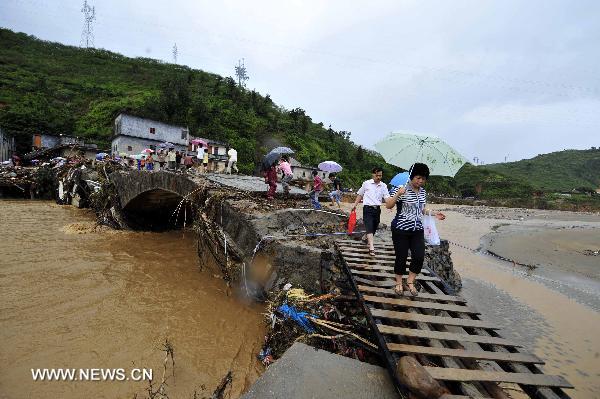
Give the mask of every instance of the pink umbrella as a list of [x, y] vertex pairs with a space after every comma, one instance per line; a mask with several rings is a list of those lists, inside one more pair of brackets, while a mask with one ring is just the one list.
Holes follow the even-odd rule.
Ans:
[[147, 148], [143, 150], [142, 153], [150, 153], [155, 152], [151, 149]]
[[194, 139], [190, 142], [195, 145], [199, 145], [199, 144], [204, 146], [208, 146], [208, 144], [205, 140], [199, 139]]

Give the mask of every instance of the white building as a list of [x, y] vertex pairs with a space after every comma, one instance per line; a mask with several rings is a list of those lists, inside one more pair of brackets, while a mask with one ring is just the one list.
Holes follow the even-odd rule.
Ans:
[[176, 150], [183, 151], [187, 151], [189, 136], [189, 132], [187, 128], [180, 126], [171, 125], [152, 120], [121, 113], [115, 118], [114, 125], [114, 136], [111, 150], [113, 154], [118, 154], [123, 153], [131, 155], [140, 153], [147, 148], [154, 150], [160, 149], [159, 144], [166, 142], [173, 144]]
[[292, 168], [293, 178], [295, 180], [304, 181], [308, 181], [312, 182], [313, 178], [312, 173], [313, 170], [317, 170], [320, 177], [325, 181], [329, 173], [320, 170], [316, 167], [307, 166], [303, 165], [295, 159], [290, 157], [289, 161]]

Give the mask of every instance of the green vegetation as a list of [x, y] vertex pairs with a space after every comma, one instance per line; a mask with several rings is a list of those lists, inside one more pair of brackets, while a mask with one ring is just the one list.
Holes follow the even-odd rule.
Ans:
[[113, 120], [120, 111], [165, 122], [188, 126], [192, 135], [227, 141], [238, 150], [241, 172], [252, 174], [261, 158], [274, 145], [288, 145], [297, 151], [297, 158], [302, 164], [315, 165], [324, 160], [335, 160], [345, 168], [341, 176], [346, 186], [357, 187], [361, 181], [369, 177], [371, 167], [377, 165], [384, 167], [384, 176], [392, 176], [400, 170], [385, 163], [382, 157], [351, 142], [349, 132], [324, 127], [323, 123], [316, 123], [300, 108], [288, 110], [275, 104], [268, 94], [262, 95], [252, 90], [241, 89], [232, 78], [146, 58], [130, 58], [108, 51], [96, 49], [84, 49], [40, 40], [24, 34], [0, 28], [0, 127], [16, 137], [19, 153], [30, 151], [32, 133], [59, 133], [83, 137], [103, 148], [110, 148]]
[[575, 189], [584, 192], [592, 192], [600, 187], [600, 148], [594, 148], [587, 150], [568, 150], [540, 155], [533, 158], [514, 162], [485, 165], [485, 168], [526, 181], [537, 190], [545, 192], [569, 192]]

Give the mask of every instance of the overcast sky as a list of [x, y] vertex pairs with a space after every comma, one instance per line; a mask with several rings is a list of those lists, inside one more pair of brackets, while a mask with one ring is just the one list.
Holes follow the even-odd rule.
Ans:
[[[385, 1], [294, 1], [90, 0], [96, 11], [94, 26], [95, 46], [134, 57], [141, 56], [171, 61], [173, 43], [178, 46], [178, 63], [227, 76], [234, 76], [234, 65], [243, 57], [250, 77], [247, 86], [270, 96], [276, 103], [290, 109], [301, 106], [316, 122], [352, 132], [352, 140], [371, 149], [374, 142], [393, 131], [406, 131], [440, 136], [470, 160], [477, 157], [487, 163], [516, 160], [567, 148], [583, 149], [600, 145], [600, 1], [563, 0]], [[0, 26], [71, 45], [80, 45], [83, 23], [82, 0], [0, 0]]]

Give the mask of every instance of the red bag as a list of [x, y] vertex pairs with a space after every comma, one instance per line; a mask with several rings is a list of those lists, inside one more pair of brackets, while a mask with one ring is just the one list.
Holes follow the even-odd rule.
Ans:
[[349, 217], [348, 224], [348, 234], [352, 234], [356, 225], [357, 219], [355, 210], [352, 210]]

